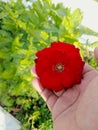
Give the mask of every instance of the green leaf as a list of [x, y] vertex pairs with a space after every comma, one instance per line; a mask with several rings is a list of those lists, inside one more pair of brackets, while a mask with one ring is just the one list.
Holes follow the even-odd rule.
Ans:
[[7, 90], [6, 83], [5, 82], [0, 80], [0, 98], [5, 92], [6, 94], [6, 88]]
[[83, 14], [80, 9], [76, 9], [72, 14], [71, 16], [71, 20], [73, 24], [74, 29], [75, 28], [81, 24], [83, 18]]
[[67, 12], [64, 6], [63, 7], [63, 3], [58, 3], [56, 6], [56, 10], [57, 14], [63, 18], [63, 17], [67, 15]]
[[43, 7], [41, 2], [42, 1], [38, 0], [37, 1], [33, 3], [33, 7], [38, 16], [39, 16], [40, 20], [40, 21], [44, 21], [45, 20], [46, 21], [47, 20], [44, 14], [45, 14], [43, 11]]
[[[13, 79], [13, 77], [15, 73], [16, 70], [14, 69], [12, 69], [12, 71], [10, 67], [8, 70], [3, 71], [0, 77], [1, 78], [2, 76], [2, 78], [7, 80], [12, 79]], [[11, 70], [9, 70], [9, 69], [10, 69]]]
[[1, 12], [0, 15], [0, 19], [1, 19], [7, 16], [7, 12]]
[[43, 40], [47, 40], [49, 36], [47, 32], [43, 31], [41, 31], [41, 36]]
[[92, 42], [94, 43], [90, 44], [90, 47], [94, 47], [94, 48], [98, 46], [98, 41], [95, 41], [97, 42]]
[[73, 28], [72, 23], [69, 16], [65, 16], [62, 21], [61, 25], [65, 27], [65, 30], [67, 30], [67, 32], [72, 32], [72, 26]]
[[4, 47], [5, 44], [12, 42], [12, 38], [10, 37], [0, 37], [0, 47]]
[[79, 30], [82, 36], [83, 35], [87, 35], [98, 36], [98, 33], [87, 27], [81, 25], [79, 28]]
[[58, 14], [57, 13], [55, 10], [51, 9], [50, 14], [52, 18], [52, 19], [57, 26], [61, 24], [60, 23], [62, 22], [62, 17]]
[[4, 106], [5, 105], [8, 107], [14, 106], [13, 105], [15, 101], [12, 99], [7, 95], [3, 95], [1, 98], [1, 100]]
[[9, 53], [10, 55], [9, 51], [5, 50], [0, 50], [0, 58], [2, 59], [6, 59], [8, 55]]
[[9, 32], [7, 32], [4, 30], [0, 30], [0, 36], [3, 37], [8, 37], [9, 36], [10, 37], [11, 36]]
[[19, 20], [17, 22], [17, 26], [18, 26], [23, 29], [26, 30], [26, 23]]

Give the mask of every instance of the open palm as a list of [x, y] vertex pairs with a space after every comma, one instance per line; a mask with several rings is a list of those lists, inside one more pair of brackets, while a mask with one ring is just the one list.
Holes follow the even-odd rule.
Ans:
[[[97, 72], [92, 68], [89, 65], [85, 64], [83, 72], [83, 78], [81, 82], [81, 84], [73, 86], [73, 87], [67, 90], [63, 90], [58, 93], [55, 93], [47, 89], [42, 87], [40, 82], [39, 81], [38, 77], [37, 77], [33, 80], [33, 84], [39, 93], [43, 98], [46, 102], [52, 114], [53, 120], [53, 124], [54, 130], [98, 130], [98, 91], [98, 72]], [[36, 75], [35, 69], [33, 66], [32, 71], [32, 73]], [[95, 55], [97, 57], [98, 57], [96, 53]]]

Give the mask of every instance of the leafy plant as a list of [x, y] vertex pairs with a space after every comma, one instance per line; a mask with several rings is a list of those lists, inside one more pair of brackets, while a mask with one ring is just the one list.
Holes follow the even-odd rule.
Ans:
[[[30, 73], [30, 68], [34, 65], [35, 53], [39, 50], [50, 45], [51, 42], [56, 41], [63, 41], [68, 42], [74, 44], [81, 49], [81, 53], [83, 57], [87, 52], [86, 45], [79, 42], [78, 38], [85, 34], [89, 35], [98, 36], [98, 33], [97, 33], [90, 29], [81, 25], [83, 15], [79, 8], [72, 12], [70, 8], [65, 8], [61, 2], [56, 5], [54, 5], [51, 0], [37, 0], [30, 6], [26, 7], [22, 2], [22, 0], [17, 0], [16, 2], [13, 0], [8, 1], [10, 2], [4, 2], [0, 1], [0, 103], [5, 109], [13, 114], [16, 118], [20, 120], [22, 125], [21, 130], [52, 130], [52, 124], [51, 115], [46, 106], [44, 102], [31, 85], [33, 77]], [[94, 64], [94, 62], [90, 64]]]

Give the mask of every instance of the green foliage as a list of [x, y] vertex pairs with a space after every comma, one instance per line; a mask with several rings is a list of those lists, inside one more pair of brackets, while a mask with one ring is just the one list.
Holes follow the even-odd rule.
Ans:
[[[95, 66], [95, 61], [91, 61], [92, 57], [88, 60], [89, 55], [88, 54], [87, 46], [80, 43], [78, 39], [81, 35], [85, 34], [89, 35], [98, 36], [98, 33], [97, 33], [90, 29], [81, 25], [83, 15], [79, 8], [72, 12], [69, 8], [65, 8], [61, 3], [54, 5], [51, 0], [37, 0], [31, 6], [25, 7], [21, 0], [13, 1], [15, 0], [11, 0], [6, 3], [0, 1], [0, 104], [4, 107], [21, 121], [22, 125], [21, 130], [52, 130], [52, 124], [51, 115], [42, 99], [31, 85], [33, 77], [32, 75], [31, 77], [30, 70], [33, 64], [34, 66], [35, 53], [39, 50], [50, 45], [51, 42], [56, 41], [63, 41], [68, 42], [74, 44], [81, 49], [82, 56], [87, 55], [86, 61], [91, 62], [92, 65]], [[91, 45], [93, 46], [96, 44], [94, 43]]]

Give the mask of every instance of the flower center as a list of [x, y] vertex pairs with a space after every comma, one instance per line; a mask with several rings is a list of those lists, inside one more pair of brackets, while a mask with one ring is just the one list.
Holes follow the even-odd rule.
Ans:
[[65, 69], [63, 64], [61, 63], [59, 63], [55, 65], [55, 70], [58, 72], [63, 72], [64, 70]]

